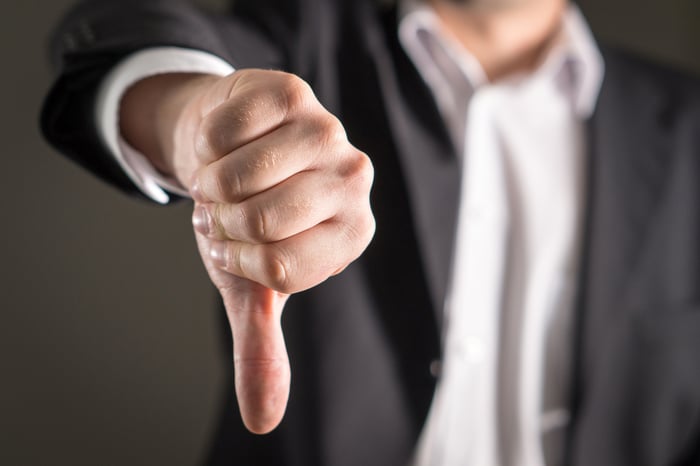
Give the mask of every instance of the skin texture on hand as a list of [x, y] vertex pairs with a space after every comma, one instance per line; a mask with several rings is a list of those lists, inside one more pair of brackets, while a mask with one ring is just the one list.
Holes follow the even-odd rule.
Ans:
[[277, 427], [283, 416], [288, 398], [291, 375], [280, 320], [284, 305], [289, 295], [315, 286], [342, 270], [365, 250], [376, 228], [368, 199], [374, 173], [368, 157], [349, 143], [341, 123], [321, 106], [306, 83], [291, 74], [262, 70], [242, 70], [224, 78], [202, 75], [167, 75], [146, 80], [126, 95], [122, 105], [122, 133], [135, 147], [145, 153], [159, 170], [175, 177], [188, 188], [195, 202], [193, 221], [198, 247], [208, 274], [222, 296], [233, 335], [236, 393], [245, 426], [254, 433], [265, 433]]

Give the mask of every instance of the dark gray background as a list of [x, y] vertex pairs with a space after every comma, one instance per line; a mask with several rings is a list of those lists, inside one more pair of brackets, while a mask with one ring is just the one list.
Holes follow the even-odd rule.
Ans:
[[[193, 465], [202, 457], [221, 400], [222, 365], [228, 363], [217, 350], [219, 344], [213, 295], [192, 243], [189, 203], [163, 208], [132, 200], [110, 189], [52, 151], [39, 136], [36, 123], [39, 105], [51, 79], [44, 52], [48, 31], [71, 1], [67, 0], [4, 1], [0, 7], [0, 131], [3, 156], [0, 243], [0, 465]], [[588, 0], [580, 2], [596, 33], [605, 40], [700, 73], [700, 3], [696, 0]]]

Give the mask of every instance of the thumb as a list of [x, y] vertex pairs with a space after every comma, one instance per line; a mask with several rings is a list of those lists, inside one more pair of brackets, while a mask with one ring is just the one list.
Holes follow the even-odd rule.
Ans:
[[226, 310], [233, 337], [233, 353], [236, 395], [244, 424], [252, 433], [265, 434], [274, 429], [281, 421], [285, 411], [289, 393], [290, 379], [290, 369], [281, 326], [281, 314], [288, 295], [281, 293], [249, 280], [235, 276], [221, 270], [214, 265], [210, 255], [212, 241], [196, 232], [200, 253], [210, 277], [221, 294]]
[[281, 327], [281, 314], [287, 296], [246, 279], [231, 276], [232, 287], [220, 288], [233, 336], [234, 348], [235, 387], [243, 421], [248, 429], [253, 433], [264, 434], [274, 429], [280, 422], [284, 414], [288, 398], [290, 381], [290, 369]]

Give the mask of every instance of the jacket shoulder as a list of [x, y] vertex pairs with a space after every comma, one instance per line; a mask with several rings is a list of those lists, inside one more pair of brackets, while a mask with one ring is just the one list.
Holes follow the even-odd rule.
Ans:
[[616, 48], [601, 46], [606, 68], [606, 79], [615, 87], [615, 91], [622, 95], [627, 95], [641, 91], [647, 93], [648, 97], [660, 96], [672, 103], [677, 111], [687, 111], [700, 112], [700, 72], [695, 72], [672, 65], [661, 63], [652, 59], [646, 58], [632, 52]]

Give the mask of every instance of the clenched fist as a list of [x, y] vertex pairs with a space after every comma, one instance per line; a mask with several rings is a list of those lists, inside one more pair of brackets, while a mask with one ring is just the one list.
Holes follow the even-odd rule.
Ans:
[[374, 233], [374, 221], [368, 201], [374, 171], [368, 157], [349, 143], [341, 123], [320, 105], [307, 83], [292, 75], [276, 71], [244, 70], [223, 78], [204, 75], [163, 75], [140, 82], [126, 94], [121, 108], [122, 134], [138, 149], [145, 153], [158, 169], [177, 178], [189, 190], [195, 202], [193, 220], [198, 246], [209, 276], [222, 295], [233, 334], [236, 392], [245, 425], [254, 433], [265, 433], [275, 428], [283, 416], [289, 392], [289, 365], [280, 324], [281, 311], [289, 294], [313, 287], [342, 270], [362, 253]]

